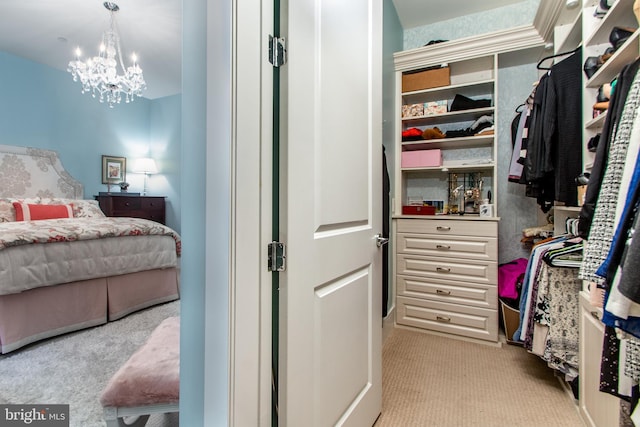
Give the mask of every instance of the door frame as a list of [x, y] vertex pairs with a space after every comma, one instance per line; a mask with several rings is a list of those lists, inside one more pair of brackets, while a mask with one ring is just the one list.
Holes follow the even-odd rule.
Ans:
[[232, 151], [232, 231], [230, 297], [229, 365], [229, 426], [242, 425], [271, 426], [271, 275], [267, 267], [267, 245], [271, 240], [272, 208], [272, 125], [273, 69], [267, 60], [268, 37], [273, 27], [273, 0], [243, 0], [241, 8], [238, 0], [233, 0], [233, 33], [232, 62], [233, 74], [232, 95], [233, 117], [232, 124], [235, 146]]

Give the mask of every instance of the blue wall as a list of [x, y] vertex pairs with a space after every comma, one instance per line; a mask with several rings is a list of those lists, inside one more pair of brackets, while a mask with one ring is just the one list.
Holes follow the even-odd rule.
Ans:
[[51, 149], [57, 151], [66, 170], [84, 184], [84, 198], [91, 198], [100, 191], [107, 191], [107, 186], [101, 183], [101, 155], [107, 155], [127, 157], [127, 180], [131, 185], [129, 191], [142, 192], [144, 181], [143, 175], [130, 173], [134, 158], [150, 156], [156, 158], [160, 172], [149, 180], [149, 194], [168, 196], [167, 224], [180, 233], [179, 210], [180, 201], [179, 184], [181, 95], [153, 100], [138, 98], [132, 103], [118, 105], [111, 109], [105, 104], [101, 104], [89, 94], [82, 94], [80, 84], [73, 81], [69, 73], [40, 64], [0, 51], [0, 92], [3, 98], [0, 107], [0, 144]]
[[405, 29], [404, 34], [404, 51], [423, 46], [432, 40], [453, 40], [515, 27], [532, 23], [538, 8], [540, 0], [525, 0], [521, 2], [487, 11], [471, 14], [421, 27]]

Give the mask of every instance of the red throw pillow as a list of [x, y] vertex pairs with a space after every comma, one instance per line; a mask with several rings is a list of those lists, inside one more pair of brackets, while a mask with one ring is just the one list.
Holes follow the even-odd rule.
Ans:
[[73, 218], [73, 210], [71, 205], [52, 205], [30, 204], [16, 202], [12, 202], [16, 212], [16, 221], [22, 221], [39, 220], [61, 218]]

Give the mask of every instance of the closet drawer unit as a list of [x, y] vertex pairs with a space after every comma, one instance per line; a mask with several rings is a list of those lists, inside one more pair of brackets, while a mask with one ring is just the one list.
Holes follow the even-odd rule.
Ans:
[[441, 236], [447, 235], [468, 236], [477, 236], [496, 237], [498, 229], [497, 222], [493, 221], [469, 220], [450, 220], [398, 219], [397, 228], [398, 233], [416, 233], [433, 234]]
[[424, 279], [405, 276], [397, 276], [397, 285], [398, 295], [415, 298], [426, 299], [443, 302], [490, 309], [497, 309], [497, 285], [487, 285], [464, 282], [455, 282], [433, 279]]
[[478, 284], [493, 285], [497, 285], [497, 266], [496, 262], [490, 261], [491, 262], [446, 258], [430, 257], [407, 254], [397, 254], [397, 274], [402, 275], [435, 279], [440, 279], [456, 281], [470, 282]]
[[436, 331], [440, 332], [496, 342], [498, 337], [498, 321], [497, 310], [491, 310], [473, 307], [469, 307], [435, 301], [404, 297], [397, 297], [397, 323], [403, 325]]
[[401, 253], [431, 256], [442, 256], [454, 258], [474, 259], [490, 261], [497, 261], [497, 239], [493, 237], [442, 236], [426, 234], [397, 233], [397, 250]]

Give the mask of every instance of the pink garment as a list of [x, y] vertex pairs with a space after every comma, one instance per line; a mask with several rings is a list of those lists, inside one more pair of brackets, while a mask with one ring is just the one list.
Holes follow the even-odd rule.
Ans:
[[524, 258], [519, 258], [508, 263], [500, 265], [498, 271], [498, 289], [499, 297], [514, 299], [518, 299], [518, 294], [517, 283], [523, 279], [527, 266], [528, 260]]

